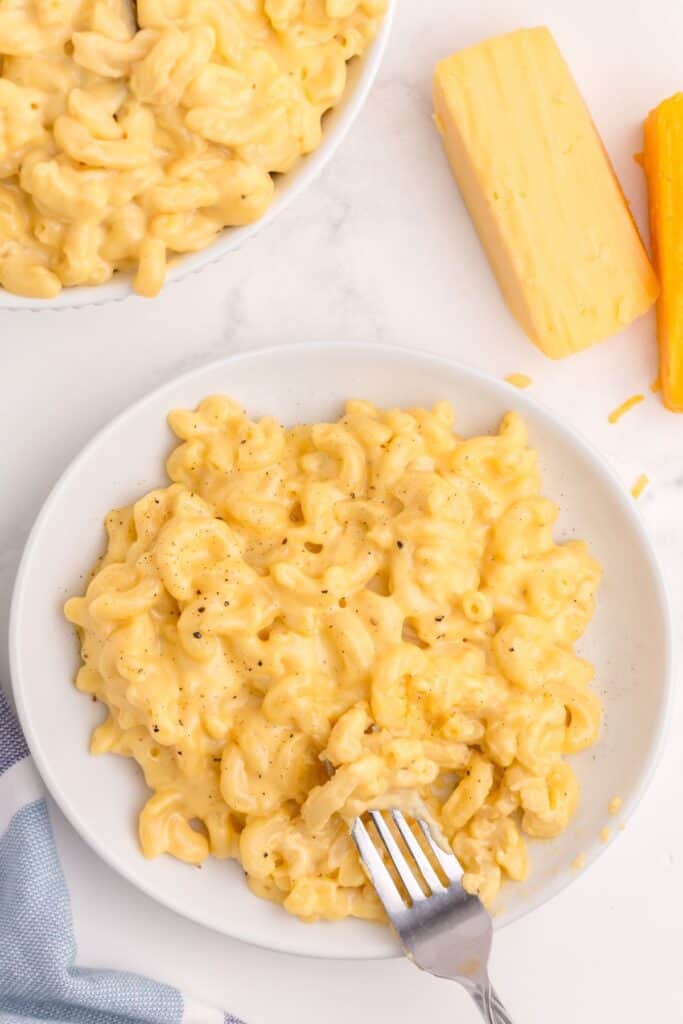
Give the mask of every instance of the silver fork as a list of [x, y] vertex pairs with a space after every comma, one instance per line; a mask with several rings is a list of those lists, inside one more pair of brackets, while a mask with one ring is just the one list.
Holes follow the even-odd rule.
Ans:
[[[468, 894], [461, 885], [463, 871], [455, 856], [443, 850], [433, 838], [426, 823], [421, 820], [417, 822], [433, 858], [432, 862], [402, 813], [393, 809], [389, 813], [407, 849], [402, 849], [382, 813], [378, 811], [367, 812], [405, 891], [400, 891], [364, 822], [356, 817], [352, 830], [352, 835], [369, 876], [409, 958], [420, 968], [436, 976], [457, 981], [468, 991], [488, 1024], [513, 1024], [492, 986], [487, 971], [493, 931], [491, 919], [478, 897]], [[440, 878], [434, 863], [439, 865], [445, 881]]]

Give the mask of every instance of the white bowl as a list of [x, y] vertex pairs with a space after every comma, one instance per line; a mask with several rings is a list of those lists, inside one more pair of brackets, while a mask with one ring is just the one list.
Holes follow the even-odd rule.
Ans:
[[[347, 86], [344, 96], [335, 108], [325, 116], [323, 142], [318, 149], [301, 160], [297, 167], [288, 174], [276, 176], [275, 198], [263, 217], [248, 226], [224, 229], [214, 243], [204, 250], [182, 257], [169, 269], [164, 288], [223, 258], [268, 225], [297, 197], [311, 184], [332, 157], [360, 114], [378, 73], [388, 41], [397, 1], [389, 0], [389, 8], [377, 35], [364, 55], [350, 63]], [[56, 298], [42, 301], [14, 295], [0, 288], [0, 312], [4, 310], [36, 312], [94, 306], [124, 299], [134, 294], [130, 274], [117, 273], [111, 281], [101, 286], [64, 288]]]
[[[21, 721], [36, 762], [54, 798], [81, 836], [114, 868], [149, 895], [187, 917], [232, 936], [266, 947], [311, 956], [367, 958], [397, 954], [397, 943], [386, 928], [361, 922], [306, 925], [250, 894], [237, 863], [210, 861], [199, 871], [168, 857], [146, 862], [137, 844], [136, 819], [146, 791], [135, 764], [112, 755], [93, 759], [87, 751], [90, 732], [103, 710], [73, 688], [78, 655], [72, 632], [61, 612], [66, 597], [83, 591], [84, 577], [105, 542], [101, 520], [107, 511], [165, 483], [164, 459], [174, 443], [164, 417], [173, 406], [191, 407], [208, 394], [224, 391], [239, 399], [253, 416], [271, 413], [287, 423], [336, 417], [346, 397], [367, 397], [382, 405], [431, 404], [446, 397], [455, 404], [459, 429], [468, 434], [490, 431], [507, 409], [517, 409], [526, 420], [543, 469], [545, 493], [561, 503], [560, 537], [584, 537], [606, 570], [596, 615], [580, 651], [597, 665], [597, 688], [604, 703], [605, 723], [598, 747], [572, 760], [582, 783], [581, 805], [567, 833], [553, 841], [531, 844], [533, 872], [529, 883], [505, 887], [497, 922], [501, 926], [532, 910], [574, 879], [571, 863], [581, 853], [589, 865], [606, 847], [598, 838], [602, 827], [628, 819], [653, 772], [671, 699], [671, 631], [667, 602], [658, 566], [632, 499], [592, 449], [566, 426], [514, 388], [443, 360], [415, 352], [371, 346], [322, 344], [279, 348], [234, 356], [181, 377], [134, 405], [96, 436], [69, 467], [45, 503], [27, 543], [13, 597], [10, 643], [13, 687]], [[624, 801], [618, 820], [609, 817], [608, 804], [616, 794]]]

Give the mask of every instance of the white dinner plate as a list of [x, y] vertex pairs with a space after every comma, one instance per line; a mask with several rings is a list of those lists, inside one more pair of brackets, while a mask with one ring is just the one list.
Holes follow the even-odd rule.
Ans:
[[[249, 239], [267, 226], [310, 186], [335, 153], [361, 112], [379, 71], [391, 31], [397, 0], [389, 0], [389, 8], [377, 35], [363, 55], [349, 62], [347, 85], [343, 96], [337, 105], [325, 115], [322, 144], [313, 152], [302, 158], [293, 170], [275, 177], [275, 198], [262, 218], [246, 226], [227, 228], [220, 232], [215, 242], [203, 250], [177, 258], [169, 269], [164, 287], [201, 270], [237, 250]], [[133, 296], [132, 275], [120, 272], [104, 285], [65, 288], [53, 299], [39, 300], [12, 294], [0, 287], [0, 310], [43, 312], [48, 310], [80, 308], [121, 300]]]
[[[21, 721], [36, 762], [56, 802], [84, 839], [116, 870], [149, 895], [187, 917], [226, 934], [272, 949], [320, 957], [372, 958], [397, 954], [397, 944], [389, 931], [378, 925], [352, 921], [306, 925], [251, 894], [236, 862], [208, 861], [200, 871], [166, 856], [149, 862], [140, 855], [136, 832], [137, 815], [146, 795], [136, 764], [116, 756], [90, 757], [87, 746], [92, 728], [102, 717], [102, 707], [76, 691], [72, 681], [78, 665], [77, 644], [61, 610], [66, 597], [82, 592], [86, 573], [104, 545], [103, 516], [113, 507], [129, 503], [150, 489], [165, 485], [164, 459], [175, 443], [164, 417], [175, 406], [191, 407], [208, 394], [226, 392], [238, 399], [253, 417], [271, 413], [286, 423], [336, 418], [346, 397], [365, 397], [381, 405], [430, 405], [444, 398], [455, 404], [458, 430], [466, 434], [492, 431], [509, 408], [523, 414], [541, 459], [545, 493], [560, 503], [559, 538], [584, 537], [605, 569], [596, 616], [579, 650], [597, 665], [597, 689], [604, 703], [605, 719], [601, 741], [595, 749], [573, 759], [582, 785], [582, 803], [568, 831], [556, 840], [531, 843], [532, 874], [528, 883], [505, 886], [495, 919], [501, 926], [532, 910], [573, 880], [572, 860], [584, 853], [588, 866], [605, 847], [599, 832], [628, 819], [650, 778], [659, 753], [671, 696], [671, 629], [662, 578], [633, 500], [592, 449], [566, 426], [513, 387], [429, 355], [399, 349], [351, 344], [312, 344], [239, 354], [185, 375], [138, 402], [97, 435], [65, 472], [43, 507], [27, 544], [16, 583], [11, 618], [11, 656], [13, 687]], [[624, 800], [619, 818], [610, 818], [608, 804], [617, 795]]]

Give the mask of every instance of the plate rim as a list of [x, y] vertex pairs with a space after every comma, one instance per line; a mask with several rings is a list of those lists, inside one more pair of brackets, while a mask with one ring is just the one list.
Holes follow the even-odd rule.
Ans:
[[[210, 924], [198, 913], [191, 912], [170, 894], [163, 899], [149, 888], [90, 830], [53, 776], [48, 757], [44, 757], [39, 739], [32, 727], [30, 712], [21, 683], [19, 628], [21, 623], [23, 594], [29, 578], [33, 552], [56, 501], [80, 468], [120, 424], [179, 385], [191, 385], [194, 380], [226, 366], [296, 350], [319, 354], [331, 349], [344, 351], [350, 355], [370, 352], [390, 358], [396, 355], [450, 370], [492, 388], [502, 396], [509, 392], [511, 385], [484, 372], [439, 355], [404, 346], [335, 340], [271, 345], [225, 355], [172, 377], [132, 402], [102, 426], [65, 467], [40, 507], [23, 549], [12, 592], [9, 620], [9, 652], [11, 688], [21, 726], [35, 764], [47, 791], [78, 835], [110, 868], [149, 898], [197, 924], [258, 948], [315, 959], [371, 961], [401, 957], [400, 947], [369, 955], [365, 952], [341, 956], [323, 951], [319, 953], [303, 952], [274, 936], [268, 938], [268, 945]], [[623, 821], [630, 819], [637, 809], [651, 784], [664, 751], [676, 703], [672, 608], [666, 579], [657, 554], [641, 516], [618, 474], [592, 443], [578, 429], [564, 421], [535, 397], [519, 392], [514, 399], [553, 423], [574, 447], [581, 449], [610, 486], [635, 530], [651, 569], [662, 612], [662, 626], [665, 639], [663, 670], [663, 697], [649, 756], [634, 792], [625, 800], [620, 813]], [[539, 909], [571, 884], [563, 873], [559, 875], [516, 913], [493, 918], [496, 929], [504, 927]], [[606, 843], [597, 836], [585, 848], [587, 871], [622, 833], [614, 829]]]

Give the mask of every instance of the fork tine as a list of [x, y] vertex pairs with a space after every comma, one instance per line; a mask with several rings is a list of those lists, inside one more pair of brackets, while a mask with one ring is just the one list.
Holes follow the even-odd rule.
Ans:
[[438, 877], [417, 838], [400, 811], [391, 810], [392, 817], [403, 839], [432, 893], [444, 893], [445, 888]]
[[452, 853], [448, 853], [442, 849], [432, 836], [428, 826], [422, 819], [418, 819], [418, 823], [423, 833], [429, 844], [431, 851], [443, 870], [447, 878], [452, 882], [460, 882], [463, 874], [462, 868], [458, 860]]
[[351, 834], [358, 849], [361, 858], [368, 872], [379, 897], [386, 910], [391, 915], [406, 910], [406, 905], [397, 888], [373, 841], [360, 817], [355, 819]]
[[414, 872], [397, 843], [380, 811], [372, 810], [369, 814], [401, 880], [413, 902], [418, 902], [426, 898], [424, 893], [415, 876]]

